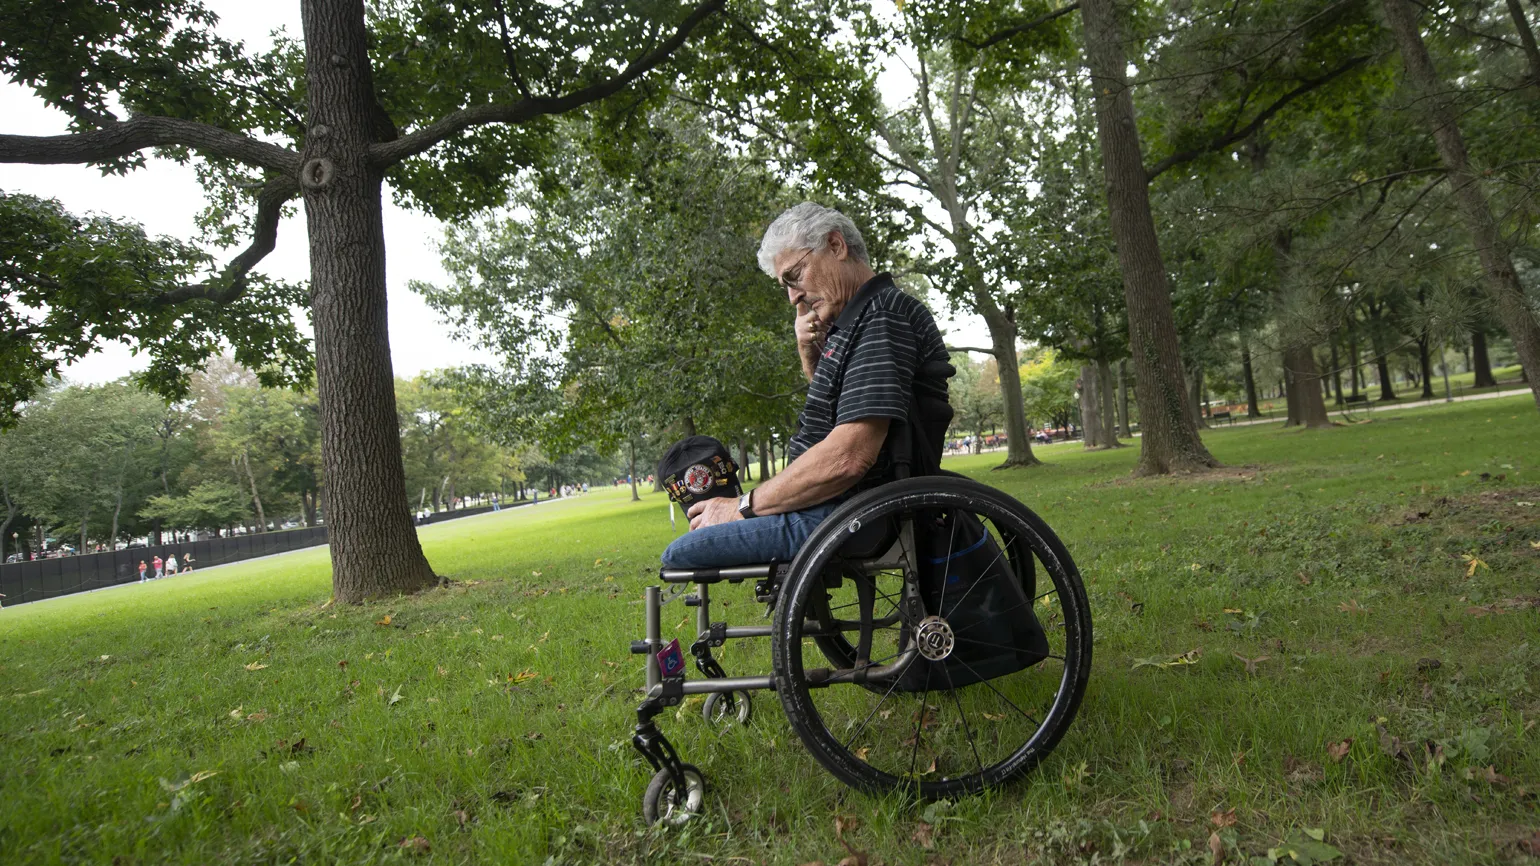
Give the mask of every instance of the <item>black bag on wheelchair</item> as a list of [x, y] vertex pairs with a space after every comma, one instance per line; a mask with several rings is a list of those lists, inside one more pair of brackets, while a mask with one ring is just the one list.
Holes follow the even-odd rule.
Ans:
[[[927, 613], [942, 616], [951, 630], [952, 652], [939, 664], [919, 657], [900, 677], [896, 691], [918, 691], [956, 688], [1020, 671], [1048, 657], [1048, 641], [1033, 609], [1035, 579], [1029, 553], [1022, 551], [1022, 561], [1013, 563], [1003, 556], [998, 542], [972, 513], [933, 513], [917, 516], [915, 528], [920, 589]], [[903, 648], [911, 631], [905, 630]]]

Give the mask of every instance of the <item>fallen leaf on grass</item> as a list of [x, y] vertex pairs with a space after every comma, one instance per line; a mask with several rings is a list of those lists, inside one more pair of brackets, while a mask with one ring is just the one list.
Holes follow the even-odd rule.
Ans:
[[1264, 655], [1249, 659], [1235, 652], [1234, 657], [1245, 664], [1246, 673], [1253, 676], [1257, 671], [1257, 665], [1262, 662], [1270, 659], [1270, 656]]
[[1007, 717], [1003, 714], [997, 714], [984, 711], [981, 715], [986, 719], [992, 721], [1001, 721]]
[[935, 829], [933, 825], [921, 822], [916, 827], [911, 835], [911, 839], [925, 849], [930, 850], [934, 850], [934, 835]]
[[431, 846], [428, 840], [421, 836], [415, 836], [402, 839], [397, 847], [405, 849], [411, 853], [427, 853], [431, 850]]
[[1355, 597], [1347, 602], [1339, 604], [1339, 611], [1352, 614], [1367, 614], [1369, 609], [1361, 606]]
[[1222, 828], [1235, 826], [1238, 820], [1236, 815], [1235, 808], [1224, 811], [1214, 810], [1211, 814], [1211, 823], [1217, 828]]
[[230, 718], [238, 721], [243, 718], [242, 706], [238, 706], [228, 714]]
[[254, 723], [259, 723], [263, 722], [270, 717], [270, 714], [265, 712], [255, 712], [246, 716], [246, 721]]
[[254, 661], [243, 666], [247, 671], [255, 671], [265, 669], [268, 665]]
[[1146, 667], [1169, 668], [1196, 664], [1203, 649], [1199, 647], [1182, 653], [1168, 657], [1155, 656], [1146, 658], [1135, 658], [1131, 669]]
[[1211, 832], [1208, 842], [1208, 846], [1212, 856], [1212, 861], [1213, 866], [1219, 866], [1223, 863], [1224, 857], [1224, 844], [1217, 832]]
[[392, 706], [402, 700], [401, 690], [404, 684], [400, 684], [395, 690], [388, 700], [388, 706]]
[[1462, 554], [1462, 560], [1468, 564], [1466, 575], [1467, 578], [1473, 577], [1478, 568], [1484, 568], [1490, 571], [1490, 566], [1482, 560], [1478, 558], [1472, 553]]
[[1540, 550], [1540, 541], [1531, 541], [1530, 544], [1531, 548], [1536, 550]]
[[1347, 756], [1354, 741], [1354, 738], [1347, 738], [1339, 742], [1327, 744], [1327, 751], [1333, 762], [1334, 763], [1339, 763]]
[[387, 613], [379, 620], [375, 621], [375, 624], [383, 626], [391, 626], [392, 620], [391, 614]]
[[540, 674], [526, 669], [514, 675], [513, 680], [514, 685], [521, 684], [529, 680], [537, 678]]

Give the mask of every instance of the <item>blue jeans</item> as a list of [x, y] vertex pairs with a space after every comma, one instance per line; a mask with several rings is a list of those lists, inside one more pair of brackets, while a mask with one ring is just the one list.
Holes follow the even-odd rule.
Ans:
[[662, 567], [681, 569], [720, 567], [765, 563], [773, 560], [790, 561], [819, 524], [838, 507], [839, 502], [828, 502], [800, 511], [735, 521], [692, 530], [672, 542], [662, 555]]

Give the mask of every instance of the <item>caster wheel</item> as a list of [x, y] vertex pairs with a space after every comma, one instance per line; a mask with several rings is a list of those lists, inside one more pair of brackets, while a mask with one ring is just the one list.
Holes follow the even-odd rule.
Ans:
[[742, 725], [748, 724], [752, 714], [752, 706], [750, 694], [746, 690], [727, 693], [712, 693], [707, 696], [702, 711], [704, 719], [710, 726], [720, 729], [733, 720]]
[[675, 825], [681, 824], [703, 811], [705, 782], [702, 773], [693, 765], [683, 764], [684, 785], [680, 785], [667, 769], [658, 771], [649, 783], [643, 798], [643, 818], [649, 826], [660, 822]]

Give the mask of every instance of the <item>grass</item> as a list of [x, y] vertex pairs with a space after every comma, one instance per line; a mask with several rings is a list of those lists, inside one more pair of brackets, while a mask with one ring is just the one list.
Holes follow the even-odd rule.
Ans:
[[[357, 607], [330, 607], [327, 555], [314, 550], [0, 612], [0, 857], [6, 863], [553, 862], [837, 862], [857, 849], [881, 864], [1066, 862], [1209, 863], [1213, 831], [1232, 862], [1290, 862], [1280, 843], [1316, 831], [1354, 863], [1507, 863], [1537, 853], [1540, 695], [1540, 503], [1539, 420], [1528, 397], [1375, 413], [1373, 421], [1315, 433], [1260, 426], [1209, 431], [1205, 441], [1234, 470], [1194, 479], [1129, 480], [1136, 449], [1097, 453], [1051, 446], [1041, 469], [989, 472], [998, 454], [950, 459], [947, 465], [1007, 490], [1046, 517], [1065, 540], [1086, 578], [1095, 615], [1096, 655], [1090, 690], [1071, 733], [1031, 778], [999, 792], [938, 806], [860, 795], [839, 785], [802, 751], [772, 694], [759, 694], [751, 726], [712, 734], [692, 706], [662, 718], [672, 740], [708, 776], [710, 814], [679, 830], [645, 830], [637, 813], [649, 772], [628, 744], [642, 671], [626, 645], [642, 631], [640, 596], [671, 533], [660, 496], [632, 505], [624, 489], [422, 528], [428, 556], [454, 583], [429, 593]], [[747, 588], [719, 592], [734, 623], [762, 621]], [[749, 673], [768, 654], [755, 640], [723, 654], [728, 672]], [[666, 631], [694, 611], [665, 606]], [[1197, 664], [1162, 667], [1157, 663], [1192, 650]]]

